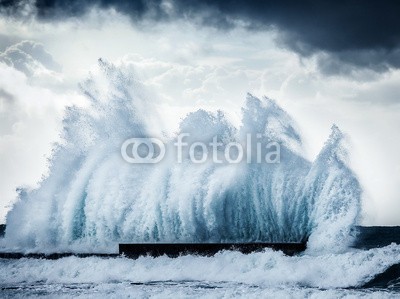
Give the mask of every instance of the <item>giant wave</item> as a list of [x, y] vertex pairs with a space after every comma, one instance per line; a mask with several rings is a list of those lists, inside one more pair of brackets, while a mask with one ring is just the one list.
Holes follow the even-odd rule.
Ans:
[[167, 155], [163, 161], [156, 165], [128, 164], [121, 158], [120, 147], [126, 139], [134, 137], [158, 137], [164, 140], [168, 149], [172, 149], [177, 137], [166, 138], [162, 126], [155, 125], [160, 117], [140, 84], [127, 69], [99, 60], [99, 74], [94, 74], [81, 86], [90, 103], [87, 108], [70, 107], [64, 120], [63, 141], [56, 146], [50, 159], [49, 173], [35, 190], [19, 189], [19, 199], [7, 216], [6, 247], [21, 250], [58, 250], [63, 249], [89, 251], [103, 250], [114, 253], [117, 242], [296, 242], [309, 239], [309, 248], [316, 250], [340, 251], [348, 246], [351, 239], [351, 232], [358, 219], [361, 191], [357, 178], [347, 165], [346, 150], [343, 144], [344, 136], [337, 126], [332, 126], [332, 133], [314, 162], [307, 161], [302, 152], [302, 140], [294, 122], [289, 115], [272, 100], [248, 95], [242, 111], [242, 125], [236, 129], [221, 112], [194, 111], [182, 120], [178, 133], [190, 133], [189, 141], [211, 142], [215, 135], [225, 146], [229, 141], [242, 142], [247, 135], [261, 136], [260, 142], [264, 145], [272, 141], [279, 142], [281, 151], [280, 163], [274, 164], [258, 163], [218, 164], [207, 161], [201, 164], [192, 163], [187, 156], [180, 164]]

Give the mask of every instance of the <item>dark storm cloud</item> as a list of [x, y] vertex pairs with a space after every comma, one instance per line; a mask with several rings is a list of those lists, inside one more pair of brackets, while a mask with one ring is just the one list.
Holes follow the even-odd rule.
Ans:
[[380, 73], [392, 68], [400, 68], [400, 1], [365, 1], [359, 0], [339, 1], [267, 1], [223, 0], [217, 1], [207, 0], [197, 2], [189, 1], [181, 1], [178, 6], [182, 12], [189, 12], [193, 15], [198, 11], [208, 12], [208, 16], [216, 18], [213, 23], [222, 25], [231, 24], [238, 20], [244, 21], [250, 29], [261, 30], [272, 27], [280, 31], [279, 40], [280, 44], [298, 53], [303, 57], [308, 57], [315, 54], [329, 54], [327, 55], [319, 55], [317, 60], [321, 71], [326, 74], [349, 74], [355, 69], [370, 69]]
[[370, 49], [349, 50], [334, 52], [328, 52], [327, 55], [318, 55], [317, 60], [320, 71], [327, 75], [344, 74], [351, 74], [363, 69], [368, 69], [380, 73], [387, 71], [391, 68], [400, 68], [400, 47], [393, 49], [378, 48]]
[[[147, 1], [143, 0], [130, 1], [120, 0], [91, 0], [87, 1], [71, 0], [37, 0], [34, 5], [38, 17], [44, 19], [58, 19], [62, 17], [80, 17], [92, 7], [107, 9], [113, 8], [122, 13], [130, 16], [135, 23], [145, 19], [156, 21], [183, 18], [209, 26], [225, 29], [235, 26], [239, 21], [249, 29], [256, 30], [264, 30], [268, 28], [277, 28], [281, 34], [279, 40], [281, 44], [305, 57], [318, 53], [329, 53], [331, 61], [324, 59], [319, 59], [321, 70], [327, 73], [345, 72], [349, 67], [360, 68], [368, 68], [380, 72], [392, 67], [396, 68], [400, 67], [399, 51], [400, 45], [400, 1], [391, 1], [387, 0], [375, 1], [352, 0], [346, 1], [297, 1], [293, 0], [271, 1], [255, 0], [251, 1], [241, 0], [205, 0], [201, 1], [187, 0], [172, 0], [168, 1], [154, 0]], [[1, 5], [11, 11], [15, 11], [14, 7], [21, 6], [22, 1], [0, 1]]]
[[62, 16], [73, 16], [77, 17], [81, 16], [93, 7], [104, 9], [114, 8], [121, 13], [129, 15], [134, 20], [138, 21], [144, 17], [144, 16], [153, 18], [155, 20], [159, 20], [166, 17], [161, 0], [126, 0], [89, 0], [85, 1], [77, 0], [36, 0], [35, 5], [39, 17], [49, 19]]

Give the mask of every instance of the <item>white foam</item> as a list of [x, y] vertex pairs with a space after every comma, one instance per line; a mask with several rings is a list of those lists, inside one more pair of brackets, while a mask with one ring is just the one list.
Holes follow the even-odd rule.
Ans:
[[159, 257], [159, 258], [144, 257], [134, 260], [123, 258], [105, 258], [93, 257], [85, 258], [69, 257], [56, 260], [25, 259], [13, 260], [1, 260], [0, 280], [4, 285], [42, 282], [48, 284], [100, 284], [116, 282], [120, 283], [169, 281], [181, 283], [183, 281], [207, 283], [211, 285], [226, 284], [229, 290], [229, 285], [238, 285], [242, 284], [248, 287], [252, 286], [263, 289], [268, 288], [301, 288], [305, 287], [325, 289], [332, 289], [362, 286], [366, 282], [392, 265], [400, 262], [400, 246], [394, 244], [387, 247], [365, 251], [355, 250], [337, 254], [307, 255], [290, 257], [271, 250], [263, 252], [246, 255], [236, 252], [223, 252], [213, 257], [183, 256], [178, 258]]

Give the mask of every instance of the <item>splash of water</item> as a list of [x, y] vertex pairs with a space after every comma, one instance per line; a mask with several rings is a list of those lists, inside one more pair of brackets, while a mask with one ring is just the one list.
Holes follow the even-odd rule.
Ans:
[[[280, 163], [274, 164], [257, 163], [217, 164], [210, 161], [194, 165], [187, 156], [178, 164], [170, 155], [157, 165], [130, 165], [121, 158], [120, 147], [127, 138], [162, 136], [162, 129], [155, 124], [158, 117], [140, 85], [125, 69], [100, 61], [100, 74], [92, 77], [81, 86], [90, 101], [90, 108], [70, 108], [64, 121], [63, 142], [56, 147], [52, 156], [49, 174], [36, 190], [21, 190], [19, 200], [7, 216], [6, 245], [16, 248], [91, 250], [100, 248], [113, 252], [117, 242], [177, 241], [186, 242], [233, 242], [238, 241], [294, 242], [309, 239], [309, 246], [316, 249], [338, 250], [347, 246], [350, 232], [358, 217], [361, 190], [354, 174], [346, 165], [346, 153], [343, 146], [344, 135], [333, 125], [331, 135], [314, 162], [307, 161], [301, 154], [301, 138], [292, 119], [273, 101], [266, 98], [261, 100], [249, 94], [243, 111], [242, 126], [237, 129], [225, 118], [222, 112], [212, 113], [201, 110], [191, 113], [181, 122], [180, 133], [190, 133], [188, 141], [211, 142], [215, 135], [223, 144], [222, 149], [231, 141], [242, 142], [248, 135], [259, 136], [262, 146], [272, 141], [280, 143]], [[167, 149], [172, 149], [176, 139], [166, 140]]]

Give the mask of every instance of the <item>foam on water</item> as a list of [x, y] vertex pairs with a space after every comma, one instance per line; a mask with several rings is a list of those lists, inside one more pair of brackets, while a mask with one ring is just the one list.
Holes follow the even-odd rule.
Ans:
[[[343, 145], [344, 136], [336, 126], [332, 126], [332, 133], [315, 161], [311, 162], [303, 158], [301, 137], [289, 115], [270, 99], [261, 99], [248, 95], [243, 114], [241, 128], [236, 128], [227, 120], [222, 112], [195, 111], [182, 120], [178, 133], [190, 133], [185, 142], [201, 141], [209, 144], [215, 135], [222, 144], [221, 151], [232, 141], [244, 143], [248, 135], [255, 136], [264, 148], [270, 142], [280, 143], [280, 164], [257, 163], [217, 164], [209, 160], [201, 164], [192, 163], [186, 154], [181, 163], [176, 163], [174, 143], [177, 137], [167, 138], [163, 135], [162, 126], [157, 125], [159, 117], [140, 84], [124, 66], [117, 67], [100, 60], [99, 74], [93, 75], [81, 87], [91, 103], [88, 108], [70, 107], [64, 121], [63, 142], [55, 147], [50, 163], [49, 174], [35, 190], [20, 189], [19, 200], [7, 216], [5, 245], [8, 249], [23, 250], [52, 251], [66, 250], [115, 252], [117, 242], [176, 242], [244, 242], [248, 241], [293, 242], [309, 239], [309, 248], [315, 251], [339, 252], [348, 246], [352, 229], [358, 218], [361, 191], [357, 179], [346, 164], [346, 152]], [[166, 141], [167, 155], [161, 163], [154, 165], [127, 164], [121, 157], [120, 150], [122, 142], [131, 137], [157, 137]], [[252, 272], [263, 271], [256, 266], [255, 257], [265, 259], [264, 268], [271, 262], [271, 253], [247, 256], [246, 263]], [[238, 253], [218, 256], [215, 261], [239, 258]], [[183, 258], [167, 264], [181, 263]], [[285, 264], [286, 258], [278, 256]], [[286, 271], [289, 276], [293, 266]], [[174, 275], [172, 267], [169, 275]]]
[[394, 244], [383, 248], [377, 248], [366, 251], [356, 250], [335, 254], [327, 254], [316, 256], [307, 254], [291, 257], [269, 250], [262, 252], [245, 255], [238, 252], [222, 252], [213, 257], [185, 256], [177, 258], [160, 257], [158, 258], [144, 257], [134, 260], [123, 258], [102, 258], [94, 257], [84, 258], [70, 257], [57, 260], [24, 259], [14, 260], [0, 260], [1, 269], [0, 278], [1, 284], [18, 285], [27, 282], [34, 284], [42, 283], [49, 284], [100, 284], [117, 282], [122, 283], [149, 284], [174, 282], [179, 284], [185, 281], [190, 282], [202, 282], [212, 285], [224, 284], [255, 286], [261, 288], [286, 287], [284, 288], [299, 287], [330, 289], [360, 287], [393, 264], [400, 263], [400, 246]]

